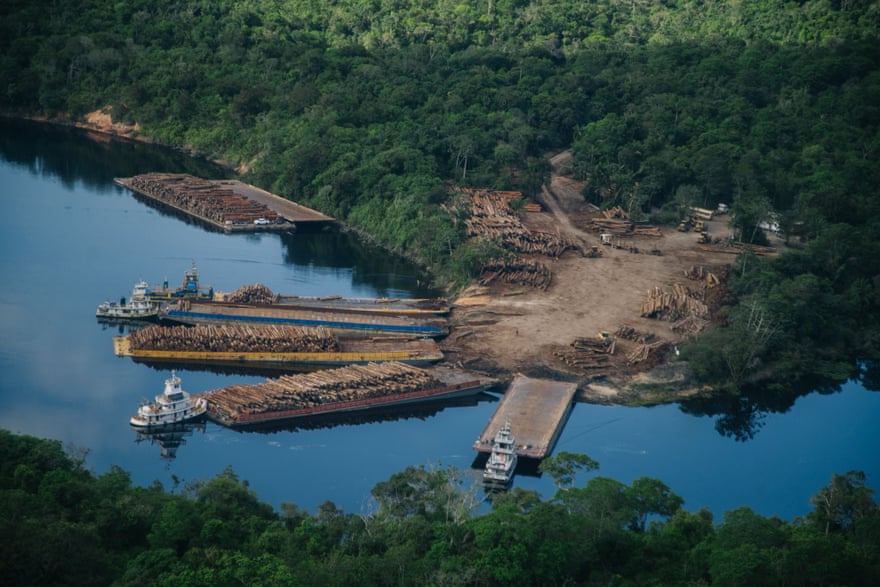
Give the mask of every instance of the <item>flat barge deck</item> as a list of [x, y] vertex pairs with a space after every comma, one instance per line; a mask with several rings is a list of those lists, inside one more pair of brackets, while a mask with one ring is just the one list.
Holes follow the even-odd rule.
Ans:
[[519, 456], [536, 459], [543, 459], [551, 453], [570, 413], [577, 388], [577, 384], [531, 378], [518, 374], [510, 384], [488, 424], [473, 445], [474, 450], [483, 453], [492, 453], [493, 438], [508, 420], [517, 443], [516, 452]]
[[287, 231], [294, 230], [297, 224], [333, 222], [333, 218], [252, 185], [236, 180], [208, 180], [185, 174], [149, 173], [126, 178], [115, 178], [114, 182], [149, 200], [174, 209], [222, 231], [229, 232]]
[[487, 384], [480, 380], [450, 381], [439, 380], [429, 371], [398, 363], [386, 363], [378, 365], [353, 366], [301, 375], [287, 375], [258, 384], [230, 386], [202, 394], [208, 404], [208, 417], [219, 424], [233, 428], [256, 427], [330, 415], [336, 415], [439, 401], [476, 395], [483, 391]]

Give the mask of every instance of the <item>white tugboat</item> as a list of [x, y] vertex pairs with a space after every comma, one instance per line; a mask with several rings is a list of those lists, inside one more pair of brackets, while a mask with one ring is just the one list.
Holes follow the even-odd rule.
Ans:
[[140, 281], [134, 285], [131, 296], [127, 301], [123, 297], [119, 303], [107, 301], [99, 305], [96, 311], [97, 318], [107, 320], [143, 320], [154, 319], [158, 317], [159, 304], [149, 299], [150, 292], [148, 282]]
[[173, 370], [170, 378], [165, 380], [165, 386], [164, 393], [155, 397], [155, 402], [151, 404], [146, 403], [139, 406], [137, 415], [131, 417], [130, 422], [132, 426], [141, 429], [159, 428], [171, 425], [198, 420], [205, 416], [207, 411], [207, 401], [203, 398], [193, 400], [188, 392], [182, 389], [180, 379]]
[[509, 419], [496, 434], [493, 441], [492, 450], [485, 467], [483, 475], [484, 484], [505, 487], [510, 484], [513, 477], [517, 462], [515, 438], [512, 433]]

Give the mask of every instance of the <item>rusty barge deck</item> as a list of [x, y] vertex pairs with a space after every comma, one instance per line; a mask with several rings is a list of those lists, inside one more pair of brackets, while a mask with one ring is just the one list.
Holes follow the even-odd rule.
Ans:
[[531, 378], [518, 374], [510, 384], [490, 421], [473, 445], [474, 450], [483, 453], [491, 453], [493, 438], [506, 422], [510, 421], [511, 429], [516, 439], [516, 451], [519, 456], [536, 459], [542, 459], [551, 453], [570, 413], [577, 388], [577, 384]]
[[237, 180], [208, 180], [185, 174], [149, 173], [126, 178], [115, 178], [114, 182], [132, 191], [140, 197], [178, 211], [214, 228], [227, 232], [288, 231], [295, 229], [297, 224], [333, 222], [333, 218], [257, 187]]

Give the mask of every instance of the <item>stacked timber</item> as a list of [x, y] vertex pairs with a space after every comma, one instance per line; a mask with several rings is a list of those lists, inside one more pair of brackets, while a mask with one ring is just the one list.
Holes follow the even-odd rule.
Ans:
[[649, 368], [663, 361], [663, 355], [668, 348], [670, 343], [666, 341], [661, 341], [641, 345], [633, 351], [627, 357], [627, 361], [629, 365], [640, 364], [640, 367]]
[[480, 285], [488, 285], [497, 279], [518, 285], [525, 285], [545, 290], [550, 286], [552, 275], [546, 265], [537, 261], [533, 261], [519, 257], [515, 257], [508, 259], [493, 259], [484, 265], [479, 278]]
[[191, 327], [183, 326], [153, 326], [131, 332], [129, 338], [131, 348], [137, 350], [184, 351], [191, 352], [254, 352], [287, 353], [305, 352], [309, 353], [339, 352], [339, 340], [326, 328], [301, 328], [293, 326], [269, 324], [265, 325], [245, 325], [223, 326], [203, 325]]
[[680, 284], [674, 284], [671, 291], [666, 291], [659, 287], [654, 287], [649, 293], [648, 297], [641, 307], [641, 316], [675, 322], [689, 316], [704, 318], [709, 314], [708, 306], [702, 301], [705, 297], [705, 289], [693, 289]]
[[661, 237], [662, 233], [659, 228], [653, 225], [645, 223], [636, 223], [624, 218], [603, 216], [590, 219], [594, 229], [606, 234], [611, 234], [617, 236]]
[[466, 233], [469, 238], [485, 238], [499, 243], [503, 248], [524, 254], [538, 254], [557, 258], [567, 250], [578, 249], [574, 242], [557, 235], [530, 230], [521, 222], [509, 204], [508, 199], [491, 190], [482, 190], [461, 188], [462, 192], [469, 196], [471, 201], [471, 216], [466, 221]]
[[646, 344], [654, 342], [657, 336], [652, 333], [643, 333], [630, 326], [625, 325], [621, 325], [616, 332], [614, 336], [624, 339], [639, 343], [640, 344]]
[[266, 286], [260, 283], [251, 285], [245, 285], [234, 291], [224, 296], [224, 301], [230, 303], [255, 304], [270, 304], [276, 301], [276, 295]]
[[672, 329], [674, 332], [685, 335], [694, 335], [698, 334], [704, 330], [708, 324], [708, 321], [702, 318], [695, 316], [688, 316], [672, 324]]
[[700, 265], [693, 265], [687, 270], [685, 270], [685, 277], [691, 280], [704, 282], [707, 287], [715, 287], [721, 285], [721, 280], [717, 275]]
[[249, 199], [228, 188], [220, 187], [214, 182], [185, 174], [148, 173], [128, 178], [127, 185], [132, 189], [164, 203], [221, 224], [248, 224], [257, 219], [263, 218], [271, 222], [281, 218], [278, 214], [263, 204]]
[[490, 260], [483, 266], [479, 280], [480, 285], [490, 285], [496, 278], [508, 283], [528, 286], [546, 290], [551, 283], [552, 275], [547, 266], [542, 263], [517, 256], [517, 257]]
[[718, 253], [725, 253], [738, 255], [745, 252], [750, 252], [758, 256], [775, 256], [778, 252], [774, 247], [764, 246], [747, 243], [743, 243], [738, 241], [728, 241], [724, 243], [699, 245], [695, 248], [702, 251]]
[[265, 383], [245, 385], [234, 385], [209, 392], [207, 396], [210, 412], [223, 422], [234, 423], [242, 416], [315, 407], [334, 403], [385, 397], [435, 388], [444, 385], [427, 371], [398, 362], [389, 362], [379, 364], [355, 365], [305, 374], [287, 375], [274, 379], [267, 379]]
[[557, 351], [553, 354], [567, 365], [597, 374], [605, 371], [609, 366], [609, 355], [614, 353], [615, 345], [613, 341], [607, 344], [602, 340], [591, 338], [576, 338], [570, 345], [571, 349]]

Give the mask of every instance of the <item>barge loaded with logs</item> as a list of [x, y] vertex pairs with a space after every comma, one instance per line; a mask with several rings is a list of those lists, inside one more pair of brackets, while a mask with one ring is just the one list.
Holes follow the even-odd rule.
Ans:
[[132, 332], [126, 336], [114, 336], [114, 354], [123, 357], [128, 356], [139, 362], [151, 364], [194, 364], [220, 366], [234, 366], [263, 370], [303, 371], [354, 364], [376, 363], [393, 361], [416, 365], [428, 365], [442, 360], [443, 356], [438, 344], [432, 339], [368, 338], [339, 338], [327, 328], [303, 328], [287, 325], [265, 324], [236, 324], [238, 325], [168, 326], [158, 325]]
[[282, 304], [245, 304], [214, 301], [202, 301], [185, 299], [165, 306], [159, 312], [159, 319], [190, 325], [227, 325], [247, 323], [262, 324], [283, 324], [304, 327], [323, 327], [331, 329], [336, 335], [369, 337], [376, 336], [397, 336], [440, 337], [448, 334], [448, 325], [445, 318], [431, 316], [423, 317], [351, 311], [327, 310], [316, 308], [304, 308]]
[[208, 402], [208, 417], [219, 424], [233, 428], [259, 427], [325, 415], [350, 413], [413, 404], [432, 402], [480, 394], [488, 384], [480, 380], [441, 380], [430, 371], [402, 363], [390, 362], [379, 364], [355, 365], [305, 374], [287, 375], [258, 384], [234, 385], [211, 391], [201, 395]]
[[347, 298], [338, 295], [324, 296], [305, 296], [276, 294], [263, 284], [253, 284], [243, 286], [234, 292], [226, 293], [217, 292], [216, 300], [231, 303], [258, 304], [266, 305], [273, 304], [291, 308], [330, 310], [337, 312], [352, 312], [407, 316], [444, 316], [449, 314], [451, 309], [448, 301], [441, 298]]
[[141, 198], [164, 207], [179, 211], [209, 227], [227, 232], [280, 231], [293, 231], [298, 223], [331, 223], [334, 219], [311, 209], [251, 185], [235, 180], [208, 180], [185, 174], [148, 173], [127, 178], [114, 178], [115, 183], [131, 190]]

